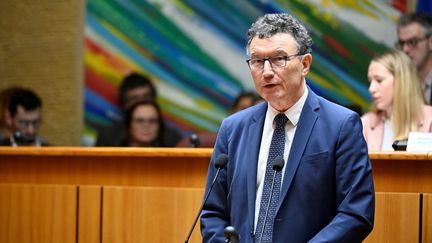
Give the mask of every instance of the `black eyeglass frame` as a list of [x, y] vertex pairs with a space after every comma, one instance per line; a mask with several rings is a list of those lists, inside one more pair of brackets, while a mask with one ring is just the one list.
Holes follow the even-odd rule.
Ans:
[[[284, 65], [275, 65], [275, 67], [285, 67], [287, 63], [287, 62], [292, 60], [292, 57], [295, 57], [304, 55], [307, 53], [299, 53], [292, 55], [288, 55], [276, 56], [265, 58], [251, 58], [247, 60], [246, 61], [248, 65], [251, 70], [263, 70], [266, 61], [269, 61], [270, 65], [273, 69], [274, 66], [273, 65], [274, 63], [270, 60], [272, 59], [279, 58], [283, 58], [284, 60]], [[252, 60], [258, 60], [262, 61], [262, 67], [257, 69], [252, 66], [254, 65], [249, 62]]]
[[403, 41], [404, 40], [399, 40], [394, 44], [396, 48], [401, 49], [403, 48], [403, 46], [407, 45], [411, 47], [417, 47], [418, 43], [429, 39], [430, 35], [426, 35], [423, 37], [417, 37], [411, 38], [407, 40]]

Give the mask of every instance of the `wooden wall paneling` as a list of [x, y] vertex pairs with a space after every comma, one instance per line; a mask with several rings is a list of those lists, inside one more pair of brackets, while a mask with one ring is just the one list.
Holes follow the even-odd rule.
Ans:
[[428, 193], [424, 193], [426, 194], [423, 194], [423, 206], [422, 231], [422, 242], [432, 242], [432, 194]]
[[376, 192], [375, 215], [375, 224], [372, 232], [364, 242], [369, 243], [398, 243], [417, 242], [419, 241], [420, 199], [420, 193], [392, 193]]
[[76, 243], [76, 218], [77, 186], [49, 185], [51, 186], [37, 185], [0, 184], [0, 242], [5, 243], [25, 243], [29, 242], [34, 243]]
[[[102, 242], [118, 243], [129, 242], [139, 243], [150, 242], [154, 243], [179, 242], [183, 242], [187, 235], [190, 227], [200, 207], [204, 189], [166, 188], [119, 187], [111, 186], [105, 186], [103, 190]], [[196, 242], [202, 242], [199, 227], [199, 221], [190, 240], [191, 243]]]
[[101, 243], [101, 218], [102, 196], [102, 186], [79, 186], [79, 196], [78, 219], [78, 243]]
[[21, 86], [31, 88], [40, 96], [43, 102], [43, 120], [39, 134], [48, 139], [52, 145], [74, 146], [80, 145], [83, 125], [84, 63], [84, 27], [86, 0], [39, 0], [35, 1], [0, 1], [0, 89], [10, 86]]

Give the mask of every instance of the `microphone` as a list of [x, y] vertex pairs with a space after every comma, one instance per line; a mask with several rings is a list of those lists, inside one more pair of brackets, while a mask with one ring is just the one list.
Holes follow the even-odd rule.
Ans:
[[261, 243], [265, 227], [266, 227], [266, 223], [268, 215], [270, 204], [272, 200], [273, 191], [274, 189], [274, 185], [276, 173], [282, 171], [284, 164], [285, 163], [283, 158], [281, 156], [277, 156], [273, 161], [272, 163], [274, 172], [271, 187], [270, 196], [266, 209], [263, 226], [261, 231], [259, 243]]
[[233, 226], [227, 226], [224, 230], [224, 234], [226, 238], [225, 243], [238, 243], [240, 239], [240, 238], [239, 234], [238, 234]]
[[16, 144], [19, 145], [30, 145], [36, 142], [36, 136], [28, 136], [24, 134], [19, 131], [17, 131], [13, 133], [13, 139], [14, 139]]
[[199, 137], [196, 133], [192, 133], [194, 134], [191, 134], [190, 139], [189, 137], [190, 141], [191, 147], [195, 147], [193, 148], [199, 147], [200, 143], [200, 141]]
[[185, 243], [188, 243], [193, 231], [196, 224], [200, 215], [207, 200], [211, 192], [215, 182], [219, 174], [220, 170], [224, 168], [228, 161], [228, 155], [226, 154], [221, 154], [216, 158], [215, 163], [215, 168], [217, 168], [217, 171], [215, 176], [214, 177], [210, 187], [202, 203], [197, 215], [191, 228], [185, 240]]
[[393, 149], [396, 151], [406, 151], [407, 147], [407, 144], [408, 140], [406, 139], [402, 140], [395, 140], [393, 144], [392, 145]]

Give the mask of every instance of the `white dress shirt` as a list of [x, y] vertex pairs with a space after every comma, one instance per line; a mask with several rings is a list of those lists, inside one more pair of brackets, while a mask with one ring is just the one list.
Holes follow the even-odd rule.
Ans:
[[394, 151], [393, 146], [392, 148], [393, 140], [393, 127], [390, 119], [385, 119], [384, 122], [384, 131], [382, 144], [381, 149], [383, 151]]
[[[264, 182], [266, 167], [269, 154], [270, 145], [275, 127], [275, 124], [273, 123], [275, 116], [281, 113], [276, 110], [268, 103], [268, 106], [264, 123], [263, 131], [259, 153], [257, 172], [257, 189], [256, 194], [254, 228], [256, 229], [259, 213]], [[285, 164], [282, 170], [282, 182], [285, 171], [286, 165], [288, 161], [288, 157], [299, 119], [308, 94], [308, 89], [306, 88], [304, 93], [300, 99], [289, 109], [285, 113], [285, 114], [289, 120], [285, 126], [285, 141], [284, 156]]]

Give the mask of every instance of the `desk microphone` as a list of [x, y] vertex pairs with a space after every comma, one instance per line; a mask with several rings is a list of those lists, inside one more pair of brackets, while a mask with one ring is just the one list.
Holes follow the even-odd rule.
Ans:
[[238, 234], [233, 226], [227, 226], [224, 230], [224, 234], [226, 238], [225, 243], [238, 243], [240, 239], [240, 238], [239, 234]]
[[277, 156], [273, 161], [272, 163], [274, 172], [271, 187], [270, 196], [266, 209], [265, 216], [262, 229], [261, 231], [259, 243], [261, 243], [263, 234], [265, 229], [270, 205], [271, 204], [274, 187], [274, 185], [276, 173], [282, 171], [282, 170], [284, 166], [284, 160], [281, 156]]
[[215, 182], [219, 174], [220, 170], [224, 168], [228, 161], [228, 155], [226, 154], [221, 154], [216, 158], [215, 162], [215, 166], [217, 169], [216, 175], [214, 177], [210, 187], [204, 199], [196, 217], [192, 226], [185, 240], [185, 243], [189, 243], [188, 242], [191, 236], [195, 226], [201, 213], [206, 202], [211, 192]]
[[406, 139], [402, 140], [395, 140], [393, 144], [392, 145], [393, 149], [396, 151], [406, 151], [407, 145], [408, 140]]
[[200, 146], [200, 140], [198, 134], [194, 133], [192, 134], [191, 134], [189, 139], [190, 141], [191, 147], [195, 148]]
[[18, 146], [27, 145], [31, 145], [35, 143], [36, 141], [36, 136], [28, 136], [18, 131], [17, 131], [13, 133], [13, 139]]

